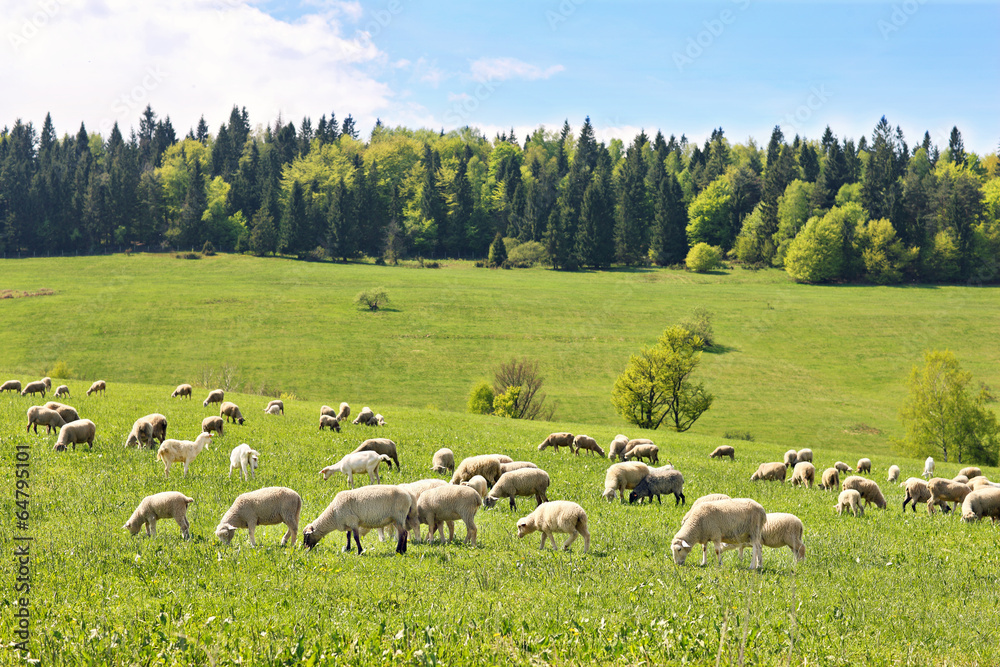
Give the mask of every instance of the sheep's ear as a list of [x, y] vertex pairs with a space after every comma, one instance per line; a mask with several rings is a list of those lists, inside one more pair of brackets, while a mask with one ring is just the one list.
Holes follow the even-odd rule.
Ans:
[[691, 545], [684, 540], [682, 538], [681, 542], [681, 546], [684, 548], [688, 549], [692, 548], [692, 545]]

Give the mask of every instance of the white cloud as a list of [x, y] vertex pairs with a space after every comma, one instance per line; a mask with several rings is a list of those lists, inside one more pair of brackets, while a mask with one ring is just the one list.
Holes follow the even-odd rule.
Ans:
[[473, 79], [480, 82], [491, 81], [502, 81], [510, 79], [537, 80], [546, 79], [566, 69], [561, 65], [554, 65], [544, 69], [532, 64], [521, 61], [515, 58], [505, 57], [507, 58], [481, 58], [471, 63], [470, 70]]

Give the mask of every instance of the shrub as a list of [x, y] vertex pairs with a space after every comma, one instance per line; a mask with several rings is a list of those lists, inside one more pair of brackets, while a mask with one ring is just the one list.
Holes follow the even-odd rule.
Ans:
[[748, 431], [726, 431], [723, 435], [723, 439], [739, 440], [753, 442], [755, 437]]
[[500, 417], [511, 418], [516, 418], [518, 411], [518, 402], [521, 392], [521, 386], [513, 386], [508, 388], [506, 392], [496, 395], [493, 401], [493, 410], [494, 414]]
[[326, 251], [322, 246], [318, 245], [318, 246], [304, 255], [305, 261], [318, 262], [329, 260], [329, 256]]
[[855, 253], [860, 255], [864, 268], [865, 278], [879, 284], [889, 284], [901, 282], [904, 272], [917, 256], [917, 249], [906, 249], [898, 238], [890, 220], [883, 218], [859, 224], [855, 231], [854, 246]]
[[195, 252], [183, 252], [174, 254], [174, 258], [183, 259], [194, 260], [198, 260], [202, 258], [202, 254]]
[[519, 419], [539, 419], [550, 420], [554, 411], [552, 407], [543, 412], [543, 406], [546, 399], [546, 395], [538, 393], [545, 379], [539, 375], [538, 362], [525, 359], [513, 359], [499, 365], [494, 372], [493, 390], [496, 397], [507, 392], [509, 400], [510, 388], [518, 388], [518, 393], [513, 395], [513, 404], [510, 408], [511, 417]]
[[468, 402], [468, 412], [476, 414], [489, 414], [493, 413], [494, 393], [489, 381], [482, 380], [471, 390]]
[[499, 267], [504, 265], [508, 258], [507, 253], [506, 246], [503, 239], [498, 232], [489, 249], [488, 261], [489, 267]]
[[696, 338], [700, 338], [702, 342], [698, 349], [702, 349], [706, 347], [711, 347], [714, 343], [714, 334], [711, 321], [713, 317], [712, 313], [703, 308], [698, 308], [693, 311], [690, 317], [680, 323], [680, 326], [689, 332], [693, 336], [692, 341]]
[[50, 377], [64, 379], [73, 379], [73, 372], [66, 362], [62, 361], [58, 361], [44, 374]]
[[435, 269], [439, 269], [441, 266], [438, 261], [429, 261], [431, 262], [422, 263], [423, 268]]
[[689, 270], [701, 273], [707, 272], [715, 268], [719, 265], [721, 258], [721, 251], [716, 247], [708, 245], [707, 243], [702, 242], [695, 245], [689, 252], [685, 261]]
[[376, 287], [363, 290], [356, 295], [354, 302], [357, 305], [363, 306], [374, 312], [386, 304], [390, 301], [387, 291], [384, 287]]
[[508, 251], [508, 265], [518, 268], [529, 268], [536, 265], [547, 263], [548, 259], [548, 255], [544, 247], [541, 243], [534, 241], [521, 243]]
[[215, 256], [216, 252], [214, 245], [210, 240], [207, 240], [203, 246], [201, 253], [206, 256]]
[[841, 207], [837, 205], [821, 218], [812, 217], [790, 245], [784, 262], [787, 273], [797, 282], [814, 283], [826, 282], [839, 278], [847, 267], [850, 273], [851, 257], [845, 255], [845, 244], [850, 248], [848, 241], [858, 225], [865, 221], [866, 215], [861, 206], [855, 203], [849, 203]]
[[953, 235], [947, 230], [941, 230], [936, 233], [931, 244], [925, 249], [922, 259], [922, 272], [929, 280], [947, 282], [956, 280], [959, 276], [960, 268], [960, 254]]

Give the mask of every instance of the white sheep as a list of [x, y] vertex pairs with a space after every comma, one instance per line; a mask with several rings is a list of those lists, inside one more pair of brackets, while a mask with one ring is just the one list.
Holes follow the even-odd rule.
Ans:
[[451, 449], [446, 448], [442, 448], [433, 453], [431, 471], [440, 474], [448, 472], [454, 472], [455, 466], [454, 455]]
[[22, 389], [22, 383], [17, 380], [8, 380], [3, 383], [0, 387], [0, 393], [10, 391], [12, 391], [16, 393], [20, 393]]
[[954, 482], [967, 485], [970, 479], [967, 475], [962, 474], [958, 474], [951, 480]]
[[70, 397], [70, 391], [67, 385], [61, 385], [57, 387], [55, 393], [55, 397]]
[[927, 480], [934, 476], [935, 461], [934, 461], [933, 457], [927, 457], [922, 475]]
[[551, 433], [542, 443], [540, 443], [537, 448], [539, 452], [551, 447], [558, 452], [559, 447], [568, 447], [572, 452], [574, 449], [574, 438], [573, 434], [566, 432]]
[[796, 463], [804, 461], [811, 462], [813, 461], [813, 451], [808, 448], [803, 448], [797, 452]]
[[226, 401], [221, 404], [220, 409], [220, 416], [227, 418], [227, 421], [231, 420], [233, 423], [244, 424], [245, 420], [238, 406], [232, 402]]
[[978, 476], [967, 483], [968, 486], [974, 491], [984, 487], [1000, 488], [1000, 484], [992, 482], [984, 476]]
[[223, 389], [217, 389], [209, 392], [207, 397], [203, 403], [203, 407], [207, 407], [210, 403], [221, 403], [224, 401], [225, 393]]
[[[280, 412], [280, 414], [284, 415], [284, 405], [282, 400], [278, 399], [274, 399], [269, 402], [265, 408], [265, 412], [276, 406]], [[276, 414], [273, 412], [269, 412], [269, 414]]]
[[622, 434], [617, 434], [609, 445], [608, 456], [609, 459], [613, 460], [617, 457], [623, 461], [624, 453], [629, 441], [628, 437]]
[[454, 522], [459, 519], [465, 524], [467, 533], [465, 541], [477, 546], [477, 529], [474, 519], [483, 501], [477, 491], [467, 486], [446, 484], [422, 492], [417, 500], [416, 511], [419, 523], [429, 525], [428, 541], [432, 540], [435, 532], [439, 531], [442, 543], [444, 540], [444, 527], [446, 523], [449, 530], [449, 541], [454, 540]]
[[802, 485], [811, 489], [815, 480], [815, 467], [811, 462], [800, 460], [795, 464], [791, 481], [792, 486]]
[[460, 484], [464, 486], [468, 486], [476, 490], [482, 498], [485, 498], [488, 492], [488, 486], [487, 481], [482, 475], [476, 475], [466, 481], [462, 481]]
[[383, 415], [377, 413], [374, 418], [375, 423], [370, 425], [384, 426], [388, 425]]
[[188, 397], [190, 401], [192, 397], [193, 388], [192, 385], [184, 383], [177, 386], [171, 394], [171, 398], [180, 397]]
[[339, 411], [335, 415], [338, 419], [338, 420], [342, 421], [348, 418], [351, 412], [350, 407], [347, 402], [342, 402], [339, 407]]
[[166, 491], [147, 496], [143, 499], [123, 526], [134, 537], [145, 524], [147, 536], [154, 537], [156, 533], [156, 523], [158, 519], [174, 519], [180, 527], [183, 539], [190, 539], [189, 524], [187, 517], [187, 506], [195, 500], [182, 493], [171, 491]]
[[106, 391], [106, 382], [103, 380], [98, 380], [93, 383], [86, 393], [88, 397], [89, 396], [94, 393], [99, 393], [104, 395]]
[[228, 478], [231, 478], [232, 472], [237, 469], [241, 471], [241, 478], [244, 482], [251, 477], [255, 479], [255, 471], [259, 465], [259, 452], [253, 449], [247, 443], [242, 443], [232, 450], [230, 456], [230, 466]]
[[989, 516], [995, 524], [1000, 518], [1000, 488], [988, 487], [983, 487], [968, 494], [962, 504], [962, 519], [968, 522], [977, 521]]
[[372, 438], [365, 441], [354, 450], [356, 452], [362, 452], [369, 451], [388, 456], [395, 464], [398, 473], [400, 467], [396, 444], [391, 440], [387, 438]]
[[326, 405], [322, 405], [320, 411], [321, 416], [327, 416], [339, 419], [337, 411], [331, 407]]
[[887, 483], [894, 483], [898, 481], [901, 471], [898, 465], [891, 465], [888, 470]]
[[154, 443], [157, 439], [161, 444], [166, 439], [167, 425], [167, 418], [163, 415], [158, 413], [154, 413], [140, 418], [135, 421], [125, 443], [125, 447], [142, 446], [152, 449]]
[[607, 469], [602, 497], [610, 502], [615, 499], [616, 493], [620, 495], [621, 502], [625, 503], [625, 491], [633, 489], [649, 474], [649, 468], [645, 463], [637, 462], [614, 463]]
[[853, 489], [858, 491], [865, 502], [866, 507], [870, 504], [874, 504], [880, 509], [886, 509], [886, 501], [880, 488], [876, 482], [860, 476], [850, 476], [842, 482], [842, 489], [847, 490]]
[[[766, 520], [766, 512], [760, 504], [750, 499], [738, 498], [734, 499], [704, 502], [693, 508], [688, 514], [687, 519], [672, 539], [671, 546], [674, 562], [678, 565], [683, 565], [688, 554], [695, 544], [706, 545], [712, 541], [720, 566], [722, 562], [722, 548], [724, 544], [748, 544], [752, 547], [751, 568], [758, 569], [762, 563], [762, 533]], [[703, 548], [702, 566], [706, 563], [705, 551]]]
[[853, 468], [850, 465], [840, 461], [837, 461], [833, 467], [841, 473], [848, 473], [853, 472]]
[[850, 510], [855, 517], [863, 516], [864, 512], [864, 508], [861, 504], [861, 494], [855, 489], [848, 489], [841, 492], [838, 497], [838, 501], [834, 508], [840, 516], [844, 510]]
[[951, 480], [936, 477], [931, 479], [927, 484], [929, 490], [931, 495], [927, 502], [928, 514], [933, 514], [935, 505], [941, 506], [946, 513], [949, 509], [947, 503], [950, 502], [954, 503], [954, 509], [957, 509], [971, 491], [967, 484], [963, 483], [958, 483]]
[[579, 455], [579, 451], [582, 449], [594, 454], [595, 453], [603, 458], [605, 454], [604, 450], [600, 447], [595, 439], [587, 435], [580, 434], [574, 437], [574, 441], [573, 450], [576, 455]]
[[92, 449], [93, 443], [96, 433], [96, 425], [92, 421], [85, 419], [80, 419], [65, 424], [61, 429], [54, 447], [54, 451], [65, 451], [67, 445], [72, 444], [75, 452], [76, 444], [88, 443], [88, 449]]
[[70, 406], [59, 403], [58, 402], [50, 401], [43, 406], [49, 409], [56, 410], [66, 423], [79, 420], [79, 416], [76, 410]]
[[340, 432], [341, 428], [338, 419], [334, 416], [324, 414], [320, 415], [319, 430], [323, 430], [324, 428], [328, 428], [333, 431]]
[[534, 496], [538, 505], [548, 501], [546, 490], [550, 484], [549, 475], [543, 470], [536, 468], [523, 468], [502, 474], [483, 501], [485, 507], [492, 509], [501, 498], [508, 498], [512, 510], [516, 510], [515, 497], [520, 496]]
[[451, 484], [459, 484], [464, 481], [468, 481], [477, 475], [482, 476], [490, 486], [494, 484], [501, 474], [500, 467], [502, 462], [510, 462], [509, 457], [507, 461], [501, 461], [498, 455], [478, 455], [464, 458], [457, 466], [451, 480]]
[[334, 474], [340, 472], [347, 476], [349, 487], [354, 489], [354, 474], [367, 473], [371, 484], [382, 483], [377, 469], [379, 464], [384, 461], [391, 467], [392, 461], [390, 457], [373, 451], [350, 452], [336, 463], [326, 467], [320, 471], [325, 481]]
[[370, 407], [365, 406], [353, 421], [352, 423], [356, 425], [360, 424], [363, 425], [375, 425], [375, 414]]
[[359, 555], [364, 552], [360, 542], [359, 529], [375, 529], [393, 524], [397, 533], [396, 553], [406, 554], [408, 533], [407, 528], [416, 518], [416, 509], [413, 505], [413, 496], [406, 490], [392, 485], [374, 485], [352, 490], [340, 491], [320, 515], [303, 530], [303, 544], [308, 549], [314, 548], [326, 534], [335, 531], [347, 532], [347, 546], [343, 551], [350, 551], [350, 541], [353, 534]]
[[797, 462], [797, 450], [792, 449], [787, 451], [784, 456], [783, 460], [786, 467], [790, 469], [795, 467], [794, 466]]
[[838, 490], [840, 485], [839, 478], [839, 471], [835, 468], [827, 468], [823, 473], [819, 487], [820, 489], [834, 491]]
[[270, 405], [264, 409], [264, 413], [270, 415], [279, 415], [283, 414], [280, 407], [276, 405]]
[[761, 463], [749, 481], [776, 481], [785, 482], [786, 468], [786, 463], [777, 462]]
[[[768, 513], [761, 534], [762, 545], [774, 549], [779, 549], [786, 546], [792, 551], [795, 562], [800, 562], [805, 559], [806, 549], [803, 542], [804, 528], [802, 521], [795, 515], [787, 513]], [[749, 544], [727, 544], [723, 546], [723, 551], [739, 548], [739, 557], [742, 561], [743, 551]], [[804, 461], [800, 458], [796, 466], [801, 465]]]
[[735, 450], [733, 446], [725, 445], [720, 445], [711, 453], [709, 454], [709, 458], [720, 458], [728, 456], [731, 460], [735, 460]]
[[588, 553], [590, 544], [590, 533], [588, 529], [588, 518], [585, 510], [578, 503], [562, 500], [556, 500], [539, 505], [532, 513], [522, 518], [517, 522], [518, 538], [522, 538], [536, 531], [542, 532], [542, 539], [540, 549], [544, 549], [547, 540], [551, 541], [553, 550], [557, 548], [554, 533], [568, 533], [569, 535], [563, 545], [563, 549], [568, 551], [570, 547], [580, 534], [584, 539], [584, 546], [583, 553]]
[[[427, 490], [444, 486], [448, 486], [448, 482], [438, 478], [430, 478], [397, 485], [400, 488], [410, 493], [412, 497], [412, 507], [416, 508], [420, 496]], [[421, 540], [420, 523], [414, 511], [411, 513], [407, 527], [410, 534], [411, 541], [415, 532], [417, 542]], [[385, 534], [386, 530], [395, 533], [394, 527], [390, 526], [386, 528], [377, 528], [380, 541], [385, 541]], [[360, 529], [360, 535], [363, 537], [370, 529]]]
[[223, 435], [224, 425], [224, 420], [219, 416], [210, 416], [203, 419], [202, 424], [202, 432], [210, 432], [214, 431], [218, 433], [219, 437]]
[[26, 428], [26, 434], [33, 427], [36, 434], [38, 424], [42, 425], [46, 427], [46, 434], [50, 434], [52, 430], [62, 428], [66, 423], [59, 413], [54, 410], [40, 406], [32, 406], [27, 411], [28, 424]]
[[981, 468], [973, 466], [963, 468], [959, 471], [959, 475], [964, 475], [970, 480], [983, 475]]
[[51, 391], [52, 383], [51, 378], [49, 377], [44, 377], [40, 380], [45, 386], [47, 391]]
[[930, 499], [931, 494], [926, 481], [920, 478], [912, 477], [906, 480], [903, 484], [905, 489], [905, 495], [902, 508], [904, 512], [908, 503], [912, 503], [911, 507], [914, 513], [916, 512], [916, 507], [918, 503], [925, 503]]
[[636, 438], [634, 439], [630, 439], [626, 445], [621, 455], [622, 461], [627, 460], [628, 455], [636, 446], [643, 445], [652, 445], [654, 444], [652, 440], [644, 438]]
[[532, 462], [526, 461], [514, 461], [507, 463], [500, 463], [500, 469], [501, 475], [507, 472], [528, 468], [538, 468], [538, 466]]
[[624, 457], [626, 461], [634, 459], [641, 460], [645, 458], [651, 464], [658, 463], [658, 447], [653, 444], [640, 444], [631, 448]]
[[191, 463], [203, 449], [208, 449], [213, 433], [203, 432], [196, 437], [195, 441], [189, 441], [173, 439], [164, 440], [159, 447], [157, 453], [157, 460], [163, 461], [165, 468], [165, 476], [169, 476], [169, 470], [173, 463], [183, 463], [185, 477]]
[[706, 502], [712, 502], [718, 500], [728, 500], [732, 498], [729, 495], [720, 493], [712, 493], [698, 498], [693, 502], [688, 511], [681, 519], [681, 525], [683, 525], [688, 519], [695, 507]]
[[43, 399], [47, 390], [44, 383], [40, 381], [34, 381], [26, 384], [20, 394], [22, 396], [33, 395], [36, 393], [41, 393]]
[[302, 502], [298, 493], [288, 487], [267, 487], [239, 495], [229, 509], [222, 517], [214, 533], [224, 545], [229, 545], [237, 529], [248, 528], [250, 545], [255, 546], [255, 530], [257, 526], [284, 524], [287, 529], [281, 541], [281, 547], [289, 543], [294, 545], [297, 534]]
[[870, 459], [866, 458], [860, 458], [857, 464], [856, 471], [871, 474], [872, 463]]

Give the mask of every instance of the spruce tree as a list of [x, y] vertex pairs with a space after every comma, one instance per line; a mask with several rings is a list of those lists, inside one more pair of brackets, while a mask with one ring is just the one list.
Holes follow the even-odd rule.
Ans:
[[688, 245], [686, 233], [687, 214], [683, 199], [683, 191], [675, 175], [668, 172], [660, 181], [657, 189], [654, 207], [654, 217], [651, 242], [651, 255], [654, 262], [661, 266], [678, 264], [684, 261], [688, 251]]

